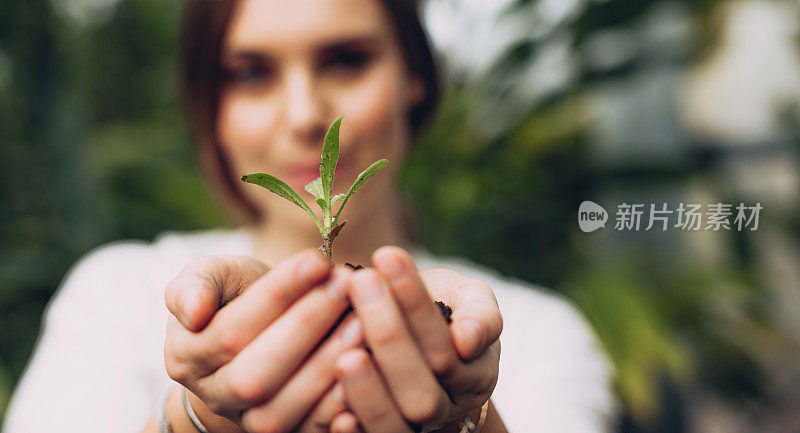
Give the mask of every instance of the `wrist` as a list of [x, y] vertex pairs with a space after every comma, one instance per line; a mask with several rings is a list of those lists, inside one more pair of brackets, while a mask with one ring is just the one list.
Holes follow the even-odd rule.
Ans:
[[[189, 403], [198, 418], [207, 429], [209, 433], [243, 433], [244, 431], [235, 423], [228, 419], [215, 414], [196, 396], [192, 392], [188, 392]], [[184, 406], [181, 395], [182, 385], [174, 387], [168, 398], [167, 405], [167, 411], [172, 427], [173, 433], [199, 433], [192, 422]]]
[[[473, 430], [466, 430], [466, 431], [478, 433], [482, 431], [478, 426], [483, 427], [482, 423], [479, 424], [483, 412], [484, 410], [482, 406], [468, 412], [468, 413], [463, 416], [457, 418], [440, 429], [435, 431], [438, 433], [461, 433], [464, 429], [465, 422], [471, 422], [476, 428]], [[484, 421], [487, 414], [484, 414]], [[487, 406], [489, 403], [487, 400]]]

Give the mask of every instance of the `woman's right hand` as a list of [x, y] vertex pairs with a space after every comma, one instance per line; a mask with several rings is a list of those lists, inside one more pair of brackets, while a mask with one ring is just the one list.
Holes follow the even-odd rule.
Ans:
[[177, 277], [168, 284], [165, 293], [166, 304], [172, 314], [168, 319], [164, 352], [167, 371], [170, 377], [190, 390], [210, 412], [203, 417], [203, 408], [196, 399], [190, 398], [202, 422], [218, 426], [228, 431], [236, 431], [235, 426], [250, 432], [327, 431], [327, 423], [345, 407], [342, 392], [334, 387], [336, 375], [333, 364], [340, 354], [363, 343], [363, 333], [356, 317], [347, 317], [323, 343], [317, 347], [348, 306], [346, 291], [352, 271], [346, 268], [332, 268], [327, 260], [315, 250], [307, 250], [293, 256], [272, 269], [257, 260], [243, 256], [204, 257], [189, 262]]

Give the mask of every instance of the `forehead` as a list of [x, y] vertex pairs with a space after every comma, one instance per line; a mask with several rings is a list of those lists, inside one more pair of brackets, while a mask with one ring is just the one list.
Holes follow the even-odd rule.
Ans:
[[391, 37], [391, 22], [379, 0], [241, 0], [231, 20], [225, 40], [225, 46], [228, 50], [245, 48], [279, 50], [283, 49], [300, 50], [328, 42], [333, 39], [364, 36], [381, 37]]

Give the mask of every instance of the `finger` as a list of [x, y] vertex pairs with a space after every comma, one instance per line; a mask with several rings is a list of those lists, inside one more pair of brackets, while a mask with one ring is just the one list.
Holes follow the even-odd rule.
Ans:
[[[433, 304], [428, 291], [422, 281], [410, 255], [400, 248], [388, 246], [379, 248], [373, 255], [373, 262], [378, 269], [388, 275], [393, 292], [406, 317], [406, 321], [432, 370], [436, 373], [439, 380], [451, 396], [462, 394], [469, 396], [473, 394], [480, 395], [482, 390], [489, 387], [493, 388], [496, 378], [492, 378], [491, 362], [475, 362], [468, 366], [461, 362], [452, 342], [451, 332], [437, 307]], [[456, 295], [446, 301], [452, 305], [461, 290], [474, 290], [470, 285], [475, 283], [455, 271], [445, 280], [451, 285], [455, 284], [458, 288]]]
[[362, 431], [359, 426], [357, 418], [352, 413], [348, 412], [342, 412], [335, 417], [331, 423], [330, 433], [361, 433]]
[[449, 410], [449, 399], [430, 369], [409, 332], [401, 311], [382, 276], [372, 268], [365, 268], [353, 274], [350, 287], [351, 298], [355, 310], [362, 324], [367, 342], [393, 397], [404, 418], [416, 424], [424, 425], [437, 424], [445, 419]]
[[188, 362], [180, 355], [180, 351], [176, 349], [175, 341], [178, 334], [188, 332], [174, 315], [169, 315], [167, 319], [166, 330], [166, 336], [164, 346], [164, 360], [167, 373], [171, 379], [187, 387], [190, 381], [196, 378], [194, 365]]
[[394, 296], [402, 310], [409, 328], [429, 366], [440, 380], [449, 377], [461, 363], [453, 345], [450, 331], [438, 308], [433, 302], [424, 284], [410, 255], [402, 249], [394, 246], [384, 246], [374, 252], [372, 258], [373, 263], [380, 272], [387, 277]]
[[374, 433], [390, 433], [411, 432], [403, 417], [394, 404], [391, 398], [367, 354], [363, 349], [353, 349], [340, 356], [336, 364], [340, 374], [339, 379], [343, 386], [347, 402], [365, 432]]
[[236, 296], [243, 290], [267, 272], [270, 268], [260, 261], [251, 257], [235, 255], [201, 257], [193, 259], [184, 266], [179, 275], [169, 282], [165, 290], [165, 300], [167, 308], [188, 330], [197, 331], [202, 329], [222, 304]]
[[[329, 424], [335, 414], [344, 410], [344, 401], [342, 395], [339, 401], [328, 401], [329, 405], [315, 404], [334, 383], [336, 375], [334, 363], [342, 353], [363, 343], [363, 332], [359, 321], [354, 314], [349, 314], [347, 318], [338, 326], [330, 338], [326, 339], [322, 344], [300, 368], [281, 388], [276, 395], [265, 403], [254, 407], [246, 411], [243, 418], [244, 425], [262, 425], [267, 422], [273, 424], [277, 431], [289, 430], [294, 427], [306, 417], [315, 423], [323, 422]], [[313, 409], [314, 413], [309, 414]]]
[[315, 250], [306, 250], [291, 257], [255, 281], [239, 296], [213, 315], [208, 325], [200, 332], [175, 333], [173, 341], [174, 349], [182, 359], [197, 366], [199, 376], [206, 376], [228, 362], [263, 330], [300, 297], [328, 277], [330, 270], [328, 261]]
[[213, 374], [203, 380], [203, 387], [214, 395], [224, 400], [228, 406], [250, 407], [264, 402], [273, 396], [332, 327], [348, 305], [347, 299], [339, 294], [346, 292], [352, 271], [343, 267], [335, 269], [328, 283], [312, 290], [295, 303], [238, 353], [232, 360], [221, 367]]
[[337, 383], [331, 387], [313, 409], [293, 432], [298, 433], [329, 433], [332, 429], [332, 423], [335, 418], [346, 410], [346, 402], [342, 385]]
[[437, 268], [425, 270], [419, 273], [426, 287], [446, 287], [456, 285], [450, 290], [451, 296], [450, 300], [453, 313], [450, 328], [454, 345], [460, 357], [465, 360], [470, 360], [479, 355], [498, 338], [502, 330], [502, 319], [496, 299], [492, 291], [488, 285], [480, 280], [471, 278], [467, 278], [451, 270]]
[[213, 317], [209, 327], [218, 329], [224, 333], [237, 333], [249, 341], [305, 293], [328, 278], [332, 269], [329, 261], [315, 249], [307, 249], [291, 257], [253, 283], [244, 293]]

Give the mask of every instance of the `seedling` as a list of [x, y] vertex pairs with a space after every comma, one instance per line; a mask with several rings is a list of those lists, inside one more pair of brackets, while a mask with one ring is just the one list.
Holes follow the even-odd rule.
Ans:
[[[306, 203], [288, 184], [274, 176], [266, 173], [258, 173], [246, 174], [241, 177], [242, 181], [259, 185], [299, 206], [312, 218], [322, 237], [322, 243], [319, 249], [332, 263], [332, 249], [334, 240], [347, 221], [339, 221], [342, 211], [350, 198], [370, 178], [389, 162], [385, 159], [377, 160], [359, 175], [346, 193], [332, 196], [334, 177], [339, 155], [339, 130], [343, 116], [339, 116], [332, 124], [326, 134], [321, 155], [320, 172], [320, 177], [305, 185], [305, 190], [315, 197], [316, 202], [322, 210], [322, 220], [317, 216]], [[452, 309], [441, 301], [434, 302], [447, 323], [451, 322]], [[337, 211], [333, 214], [333, 206], [337, 201], [341, 201]], [[356, 270], [361, 269], [361, 265], [346, 264]], [[340, 320], [353, 309], [349, 307]]]
[[[339, 116], [332, 124], [326, 134], [321, 155], [320, 172], [320, 177], [305, 185], [305, 190], [315, 197], [316, 202], [322, 210], [321, 220], [308, 205], [288, 184], [274, 176], [266, 173], [255, 173], [242, 175], [241, 180], [261, 186], [293, 203], [301, 208], [312, 218], [322, 237], [322, 244], [318, 249], [332, 261], [333, 242], [347, 221], [340, 221], [340, 217], [345, 206], [352, 195], [370, 178], [389, 162], [385, 158], [375, 162], [362, 172], [358, 176], [347, 192], [333, 195], [334, 176], [339, 156], [339, 131], [343, 116]], [[334, 214], [333, 209], [336, 202], [340, 202], [338, 209]]]

